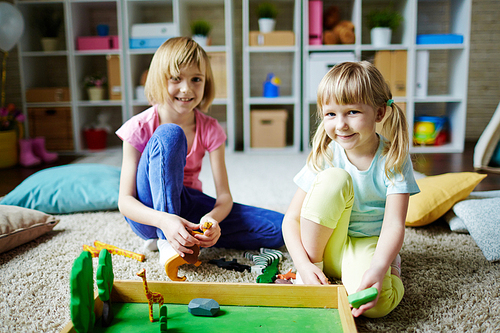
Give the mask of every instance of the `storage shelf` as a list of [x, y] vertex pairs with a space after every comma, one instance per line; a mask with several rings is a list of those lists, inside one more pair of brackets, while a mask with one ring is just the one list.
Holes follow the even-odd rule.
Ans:
[[415, 46], [416, 50], [463, 50], [467, 47], [463, 44], [416, 44]]
[[248, 46], [244, 48], [247, 52], [254, 53], [293, 53], [297, 52], [297, 48], [294, 46]]
[[[280, 13], [276, 23], [275, 31], [292, 31], [294, 36], [293, 45], [259, 46], [250, 46], [250, 32], [259, 30], [255, 9], [262, 0], [242, 0], [242, 13], [243, 69], [243, 147], [245, 152], [266, 152], [270, 153], [300, 151], [301, 147], [301, 75], [300, 71], [301, 63], [301, 0], [291, 0], [273, 1]], [[285, 127], [284, 131], [286, 146], [274, 148], [257, 148], [251, 146], [252, 120], [251, 112], [254, 110], [264, 110], [271, 111], [286, 110], [288, 115], [284, 124], [280, 123], [278, 128]], [[282, 81], [279, 88], [280, 96], [271, 98], [263, 97], [263, 89], [262, 85], [267, 76], [271, 71]], [[282, 146], [280, 140], [276, 140], [275, 145]], [[278, 122], [274, 119], [267, 122]], [[288, 44], [292, 44], [291, 40]]]
[[66, 56], [70, 53], [67, 51], [62, 50], [60, 51], [49, 51], [51, 52], [43, 51], [35, 51], [23, 52], [22, 57], [45, 57], [62, 56]]
[[106, 49], [104, 50], [79, 50], [74, 52], [74, 56], [85, 56], [104, 55], [121, 55], [122, 53], [121, 49]]
[[89, 101], [81, 100], [83, 101], [78, 101], [77, 104], [78, 106], [87, 107], [114, 106], [122, 106], [122, 101], [120, 100], [107, 100], [93, 101]]
[[[19, 44], [19, 57], [24, 111], [27, 115], [27, 108], [38, 107], [42, 108], [65, 107], [70, 108], [73, 133], [74, 152], [85, 154], [97, 152], [86, 149], [82, 129], [90, 123], [94, 123], [99, 112], [108, 112], [112, 114], [111, 125], [115, 130], [130, 117], [148, 108], [148, 101], [135, 99], [135, 86], [139, 85], [140, 76], [147, 69], [156, 48], [144, 49], [129, 49], [130, 30], [133, 24], [142, 23], [172, 22], [177, 28], [179, 35], [188, 35], [188, 30], [182, 30], [181, 23], [188, 24], [196, 19], [203, 18], [213, 23], [213, 32], [217, 31], [225, 33], [223, 37], [217, 36], [216, 45], [205, 47], [206, 52], [224, 52], [226, 56], [226, 97], [216, 99], [213, 104], [217, 109], [218, 120], [226, 124], [228, 139], [228, 150], [235, 150], [234, 108], [233, 38], [232, 31], [232, 0], [197, 1], [173, 0], [74, 0], [36, 1], [13, 0], [23, 14], [25, 22], [25, 31]], [[108, 62], [108, 55], [119, 56], [119, 70], [121, 85], [121, 98], [97, 101], [89, 101], [83, 85], [84, 77], [100, 71], [107, 76]], [[64, 21], [59, 37], [60, 50], [48, 52], [42, 51], [39, 32], [36, 28], [37, 13], [44, 8], [53, 8], [63, 15]], [[96, 36], [95, 26], [102, 23], [109, 24], [109, 36], [118, 36], [119, 48], [90, 50], [78, 50], [76, 41], [79, 36]], [[26, 103], [25, 96], [27, 88], [50, 87], [68, 87], [71, 93], [70, 102]], [[108, 144], [116, 147], [118, 143], [108, 137]], [[200, 4], [204, 6], [203, 12], [195, 13]], [[218, 14], [204, 17], [211, 9]], [[213, 17], [217, 16], [218, 21], [212, 22]], [[220, 18], [221, 9], [223, 14]]]
[[28, 108], [39, 107], [47, 108], [48, 107], [71, 107], [72, 105], [72, 103], [68, 101], [69, 102], [46, 102], [30, 103], [26, 103], [26, 107]]
[[[334, 4], [341, 9], [341, 19], [352, 21], [355, 27], [356, 43], [347, 45], [309, 45], [309, 1], [302, 2], [303, 19], [302, 24], [302, 69], [303, 87], [302, 91], [303, 115], [302, 120], [303, 146], [305, 150], [310, 149], [310, 141], [315, 129], [312, 123], [315, 100], [309, 96], [309, 60], [312, 53], [325, 52], [353, 52], [358, 60], [373, 60], [378, 51], [406, 51], [406, 85], [404, 93], [393, 98], [399, 104], [404, 104], [409, 124], [410, 137], [413, 137], [414, 117], [428, 112], [432, 115], [447, 117], [450, 125], [450, 135], [449, 142], [441, 146], [410, 146], [410, 152], [441, 153], [462, 152], [465, 139], [465, 123], [467, 107], [468, 72], [470, 47], [471, 9], [471, 0], [434, 1], [408, 0], [382, 0], [378, 1], [366, 0], [347, 0], [339, 2], [332, 0], [322, 0], [323, 10]], [[384, 47], [376, 47], [371, 44], [370, 32], [364, 21], [367, 13], [374, 8], [383, 8], [392, 5], [405, 18], [402, 24], [393, 34], [391, 44]], [[463, 36], [463, 44], [416, 44], [417, 36], [425, 34], [458, 34]], [[422, 72], [417, 66], [417, 51], [429, 51], [428, 82], [428, 90], [424, 97], [417, 88], [417, 78]]]
[[445, 102], [443, 103], [450, 102], [456, 102], [458, 103], [466, 101], [466, 96], [462, 97], [449, 95], [438, 95], [432, 96], [434, 95], [429, 95], [426, 97], [415, 97], [414, 100], [415, 103], [436, 103]]
[[252, 97], [248, 98], [248, 104], [257, 105], [277, 105], [290, 104], [294, 104], [298, 102], [298, 101], [297, 97], [293, 96], [282, 96], [278, 97], [271, 98], [261, 97]]

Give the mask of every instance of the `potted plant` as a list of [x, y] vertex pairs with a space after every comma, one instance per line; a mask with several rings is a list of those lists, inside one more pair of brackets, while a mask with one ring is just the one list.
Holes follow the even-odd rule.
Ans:
[[200, 46], [204, 47], [208, 45], [208, 36], [212, 28], [211, 24], [208, 21], [204, 20], [196, 20], [198, 21], [193, 21], [191, 24], [191, 31], [193, 40], [195, 40]]
[[91, 75], [85, 77], [84, 81], [84, 85], [87, 90], [89, 100], [94, 101], [104, 100], [104, 95], [107, 78], [100, 74], [95, 74]]
[[43, 7], [38, 13], [38, 17], [36, 21], [41, 35], [41, 39], [42, 49], [47, 52], [57, 50], [58, 39], [61, 27], [63, 23], [63, 16], [62, 11], [57, 10], [53, 7]]
[[370, 29], [372, 45], [376, 46], [383, 47], [390, 44], [392, 35], [392, 31], [398, 28], [403, 21], [403, 16], [398, 12], [389, 8], [383, 9], [375, 9], [370, 12], [366, 17], [368, 28]]
[[275, 24], [276, 20], [275, 20], [278, 12], [276, 7], [273, 3], [269, 2], [263, 2], [258, 5], [257, 10], [258, 21], [259, 27], [259, 31], [262, 33], [268, 33], [274, 31]]
[[18, 148], [17, 146], [18, 138], [22, 138], [23, 132], [22, 122], [26, 119], [21, 110], [17, 109], [13, 104], [9, 104], [5, 107], [0, 107], [0, 168], [7, 168], [16, 165], [18, 160]]

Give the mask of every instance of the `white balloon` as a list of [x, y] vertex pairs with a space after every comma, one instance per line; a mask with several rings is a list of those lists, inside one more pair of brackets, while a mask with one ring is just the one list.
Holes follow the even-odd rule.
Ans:
[[0, 49], [6, 52], [11, 50], [18, 41], [22, 35], [24, 28], [24, 21], [22, 15], [18, 9], [10, 3], [4, 2], [0, 2]]

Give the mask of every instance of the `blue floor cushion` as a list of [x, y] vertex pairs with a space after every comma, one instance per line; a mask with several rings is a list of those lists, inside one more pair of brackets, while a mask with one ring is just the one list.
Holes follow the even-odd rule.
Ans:
[[7, 205], [13, 205], [38, 210], [50, 214], [108, 210], [117, 209], [120, 173], [120, 168], [101, 164], [72, 164], [49, 168], [39, 171], [27, 178], [11, 192], [6, 195], [0, 204]]

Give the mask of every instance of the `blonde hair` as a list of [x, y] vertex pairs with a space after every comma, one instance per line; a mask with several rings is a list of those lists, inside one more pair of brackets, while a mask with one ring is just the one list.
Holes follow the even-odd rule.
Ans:
[[167, 87], [169, 78], [179, 76], [181, 67], [195, 65], [201, 70], [205, 68], [205, 82], [203, 98], [197, 108], [206, 112], [212, 103], [215, 96], [215, 89], [213, 75], [208, 56], [201, 46], [188, 37], [175, 37], [167, 40], [158, 48], [153, 57], [149, 68], [145, 86], [145, 94], [150, 104], [164, 104], [173, 99], [168, 93]]
[[333, 156], [332, 151], [328, 147], [332, 140], [325, 131], [322, 119], [323, 113], [323, 107], [333, 101], [340, 105], [355, 104], [360, 103], [368, 105], [376, 109], [389, 106], [393, 109], [386, 113], [382, 128], [381, 133], [388, 140], [382, 153], [386, 157], [385, 168], [385, 175], [391, 180], [396, 174], [401, 174], [409, 151], [409, 132], [405, 112], [392, 101], [392, 94], [380, 71], [372, 63], [365, 61], [359, 62], [346, 62], [336, 65], [324, 76], [319, 85], [317, 99], [317, 116], [321, 121], [312, 140], [312, 150], [307, 160], [310, 167], [317, 172], [325, 168], [325, 163], [332, 165]]

